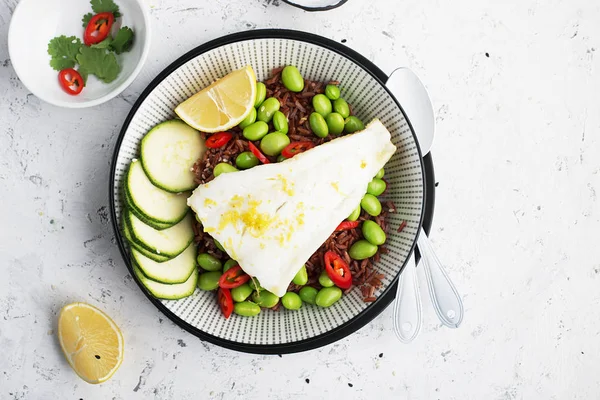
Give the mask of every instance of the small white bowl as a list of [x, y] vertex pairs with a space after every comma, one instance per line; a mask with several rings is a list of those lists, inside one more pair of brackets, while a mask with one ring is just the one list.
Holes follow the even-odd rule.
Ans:
[[21, 0], [15, 9], [10, 25], [8, 36], [8, 47], [12, 64], [20, 80], [34, 95], [47, 102], [58, 106], [70, 108], [82, 108], [94, 106], [106, 102], [119, 94], [131, 84], [141, 70], [149, 52], [150, 44], [150, 23], [147, 10], [140, 0], [115, 0], [122, 15], [121, 25], [131, 27], [135, 34], [134, 43], [130, 51], [117, 56], [121, 69], [118, 78], [109, 84], [101, 82], [94, 75], [89, 76], [86, 86], [80, 94], [75, 96], [67, 94], [58, 84], [58, 72], [50, 67], [50, 57], [47, 52], [48, 41], [59, 35], [75, 36], [83, 40], [82, 16], [92, 11], [90, 2], [85, 0]]

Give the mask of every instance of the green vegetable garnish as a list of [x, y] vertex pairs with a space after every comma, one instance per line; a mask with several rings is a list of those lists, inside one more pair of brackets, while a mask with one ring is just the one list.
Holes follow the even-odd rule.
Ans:
[[92, 48], [105, 49], [109, 49], [111, 46], [112, 41], [113, 43], [113, 39], [109, 37], [108, 37], [99, 43], [91, 45], [90, 47]]
[[94, 14], [90, 13], [88, 13], [84, 15], [82, 19], [82, 24], [84, 28], [87, 27], [87, 26], [92, 18], [93, 18]]
[[85, 46], [81, 46], [80, 52], [77, 56], [77, 60], [81, 67], [90, 74], [93, 74], [105, 83], [109, 83], [116, 79], [120, 71], [120, 67], [117, 61], [115, 54], [104, 49], [93, 48]]
[[[121, 54], [130, 50], [134, 41], [134, 33], [131, 28], [123, 26], [112, 37], [109, 32], [105, 40], [87, 47], [75, 36], [68, 37], [64, 35], [53, 38], [48, 45], [48, 53], [51, 57], [50, 64], [52, 68], [58, 71], [74, 67], [78, 64], [77, 70], [86, 83], [89, 74], [95, 74], [97, 78], [106, 83], [110, 83], [116, 79], [121, 69], [117, 61], [116, 54]], [[85, 29], [93, 18], [97, 14], [109, 12], [116, 18], [121, 16], [118, 5], [112, 0], [90, 0], [93, 13], [88, 13], [83, 16], [82, 24]]]
[[118, 54], [129, 51], [133, 43], [133, 39], [134, 35], [133, 31], [128, 27], [121, 27], [115, 36], [111, 44], [111, 48]]
[[52, 56], [50, 63], [52, 68], [58, 71], [69, 68], [73, 68], [77, 62], [76, 58], [82, 45], [81, 41], [74, 36], [67, 37], [63, 35], [53, 38], [48, 45], [48, 54]]
[[96, 14], [105, 12], [109, 12], [113, 13], [114, 17], [117, 18], [121, 16], [120, 11], [119, 13], [119, 8], [116, 3], [112, 0], [91, 0], [92, 9]]

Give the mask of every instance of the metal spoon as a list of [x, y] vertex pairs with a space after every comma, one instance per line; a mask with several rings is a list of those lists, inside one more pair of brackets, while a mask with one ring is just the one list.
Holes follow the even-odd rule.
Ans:
[[[435, 121], [432, 103], [425, 87], [416, 74], [408, 68], [403, 67], [393, 71], [386, 85], [395, 96], [409, 117], [414, 130], [419, 142], [423, 156], [429, 153], [432, 145], [435, 129]], [[424, 268], [429, 291], [435, 311], [442, 323], [451, 328], [457, 328], [462, 321], [464, 314], [464, 308], [459, 294], [435, 253], [425, 232], [421, 229], [417, 243], [422, 257], [421, 262]], [[394, 309], [394, 325], [395, 333], [402, 342], [407, 343], [413, 340], [417, 336], [421, 326], [421, 306], [416, 271], [412, 255], [398, 282], [396, 305]], [[406, 301], [406, 305], [397, 304]]]

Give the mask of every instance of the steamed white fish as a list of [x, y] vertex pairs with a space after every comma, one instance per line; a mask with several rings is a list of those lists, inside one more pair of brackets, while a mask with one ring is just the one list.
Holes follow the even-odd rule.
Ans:
[[246, 273], [258, 279], [262, 287], [279, 296], [284, 295], [288, 286], [298, 271], [309, 258], [327, 239], [341, 222], [347, 218], [360, 202], [366, 192], [368, 184], [396, 151], [389, 132], [379, 120], [374, 120], [362, 131], [338, 138], [309, 150], [283, 162], [262, 165], [243, 171], [222, 174], [209, 183], [199, 186], [188, 199], [188, 204], [197, 215], [203, 226], [204, 231], [220, 242], [228, 254], [235, 259]]

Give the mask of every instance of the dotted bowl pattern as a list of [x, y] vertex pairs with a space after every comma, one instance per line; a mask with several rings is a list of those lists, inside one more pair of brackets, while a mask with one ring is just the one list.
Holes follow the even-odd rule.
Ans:
[[[423, 173], [418, 148], [409, 126], [402, 112], [386, 89], [369, 73], [351, 60], [333, 51], [317, 45], [297, 40], [283, 39], [253, 39], [225, 45], [202, 54], [185, 63], [159, 83], [142, 103], [127, 128], [118, 153], [114, 184], [116, 213], [120, 222], [122, 181], [131, 159], [138, 157], [139, 143], [146, 132], [159, 123], [175, 117], [173, 110], [181, 102], [231, 71], [251, 64], [260, 80], [266, 79], [273, 68], [285, 65], [296, 65], [306, 79], [324, 81], [341, 80], [342, 96], [351, 104], [356, 114], [365, 122], [378, 117], [392, 134], [392, 139], [398, 150], [386, 166], [386, 179], [391, 187], [385, 195], [396, 204], [398, 213], [390, 215], [390, 229], [386, 246], [389, 252], [381, 257], [375, 268], [385, 275], [383, 286], [376, 295], [380, 294], [393, 282], [407, 259], [418, 232], [424, 201]], [[277, 312], [266, 310], [256, 317], [248, 318], [233, 315], [227, 320], [222, 317], [214, 293], [197, 290], [191, 297], [175, 301], [161, 301], [167, 308], [187, 323], [206, 333], [222, 339], [245, 344], [265, 345], [290, 343], [315, 337], [338, 327], [364, 311], [370, 304], [364, 303], [359, 290], [355, 289], [331, 307], [324, 309], [306, 304], [298, 311], [281, 310]], [[404, 219], [408, 224], [400, 234], [395, 231]]]

